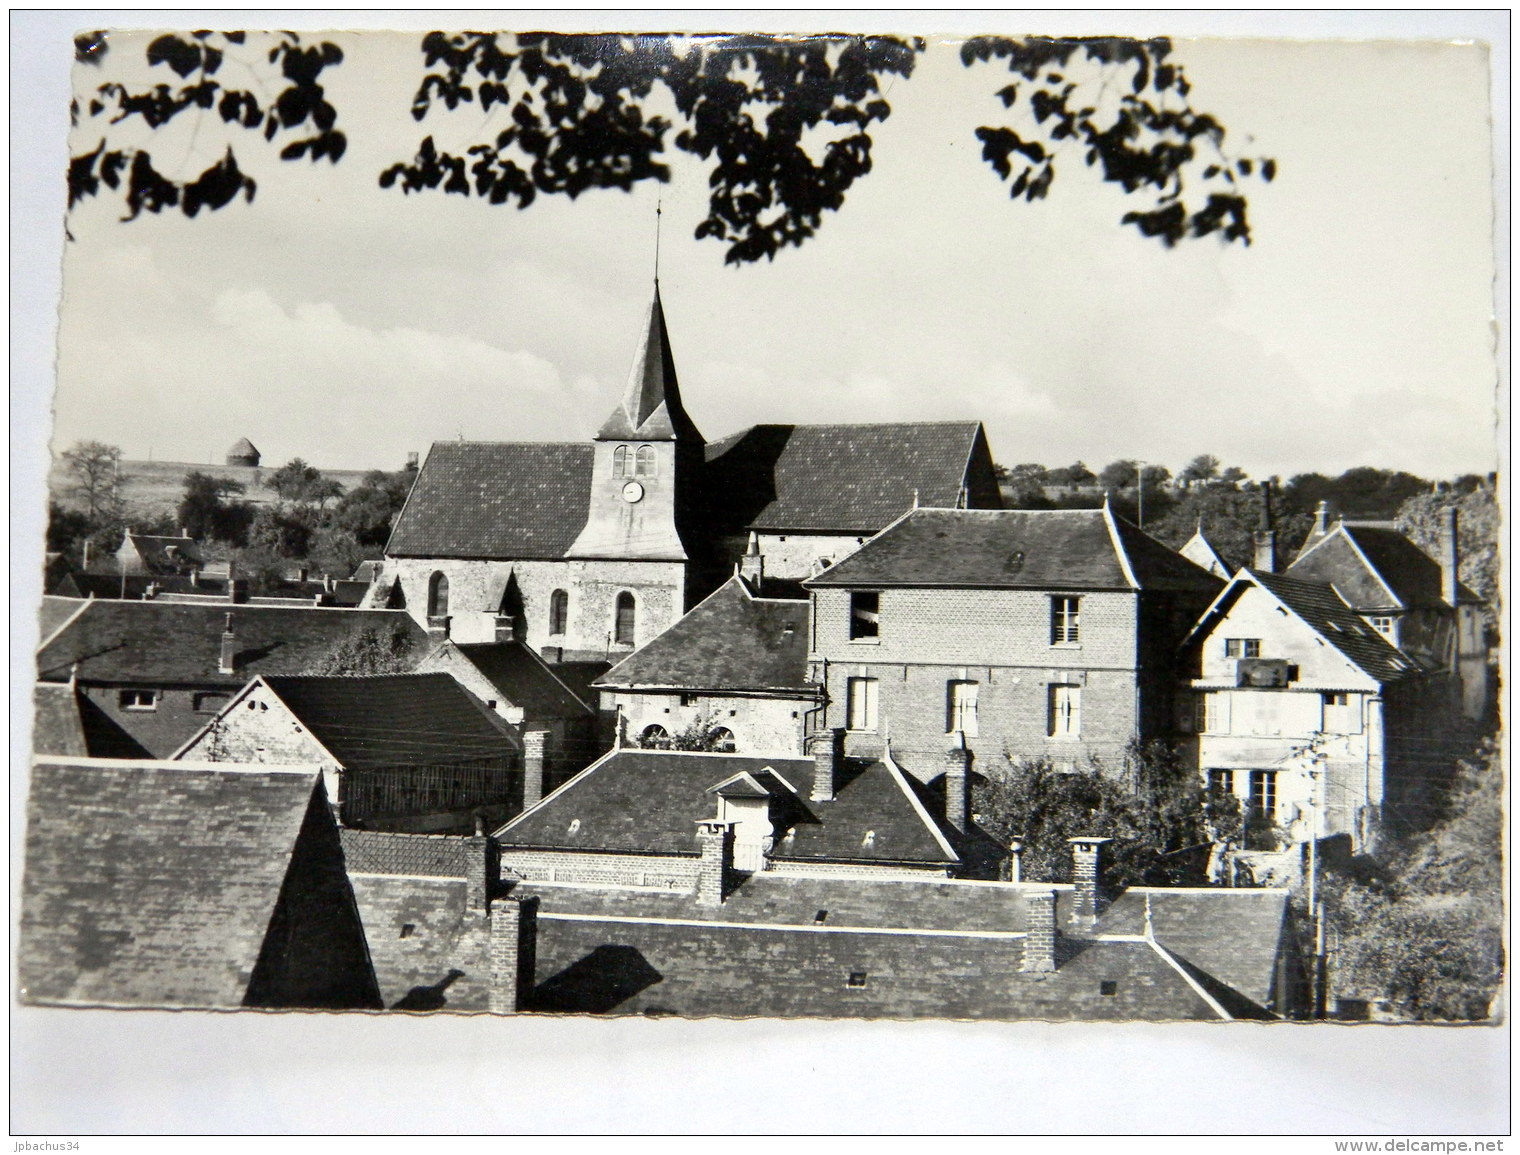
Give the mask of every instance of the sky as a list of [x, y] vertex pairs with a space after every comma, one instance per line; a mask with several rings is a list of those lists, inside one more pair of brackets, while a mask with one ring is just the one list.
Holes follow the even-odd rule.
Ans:
[[[120, 445], [127, 457], [208, 462], [247, 435], [273, 464], [298, 456], [327, 468], [393, 468], [436, 439], [587, 439], [619, 397], [651, 291], [656, 201], [663, 202], [659, 277], [684, 399], [710, 440], [753, 423], [982, 419], [998, 462], [1099, 465], [1126, 456], [1178, 468], [1202, 452], [1261, 477], [1374, 465], [1438, 478], [1496, 467], [1492, 206], [1486, 50], [1470, 44], [1190, 40], [1175, 49], [1193, 84], [1192, 105], [1217, 114], [1239, 154], [1277, 158], [1277, 180], [1248, 186], [1254, 242], [1247, 248], [1207, 238], [1168, 249], [1119, 223], [1126, 199], [1070, 157], [1045, 202], [1017, 203], [979, 156], [974, 127], [997, 121], [1006, 71], [962, 68], [954, 40], [933, 40], [911, 79], [891, 86], [892, 117], [874, 129], [874, 167], [809, 242], [758, 265], [726, 266], [721, 243], [691, 239], [705, 203], [705, 170], [670, 148], [670, 184], [539, 200], [524, 211], [434, 192], [410, 196], [377, 187], [378, 170], [410, 155], [426, 131], [457, 142], [490, 127], [478, 110], [418, 126], [406, 112], [422, 69], [414, 32], [338, 35], [347, 59], [325, 77], [350, 149], [338, 166], [270, 163], [252, 140], [238, 145], [239, 162], [261, 181], [257, 199], [190, 220], [174, 213], [122, 223], [120, 202], [87, 202], [69, 217], [57, 370], [55, 449], [88, 437]], [[214, 124], [153, 141], [155, 158], [209, 161], [226, 145]], [[106, 66], [133, 58], [132, 44], [120, 36]]]

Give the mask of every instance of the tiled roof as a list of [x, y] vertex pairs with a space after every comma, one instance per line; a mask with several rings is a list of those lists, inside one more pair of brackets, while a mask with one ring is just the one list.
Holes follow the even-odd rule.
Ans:
[[1259, 585], [1275, 596], [1322, 637], [1366, 673], [1381, 683], [1388, 683], [1417, 672], [1416, 664], [1390, 643], [1360, 616], [1347, 606], [1331, 587], [1276, 574], [1267, 574], [1248, 569], [1243, 572]]
[[969, 488], [972, 507], [998, 508], [1001, 504], [984, 435], [978, 422], [843, 425], [757, 425], [707, 446], [708, 470], [703, 484], [710, 496], [712, 523], [729, 529], [748, 528], [786, 532], [876, 532], [913, 506], [916, 491], [920, 505], [956, 506], [962, 487]]
[[1122, 892], [1102, 914], [1095, 929], [1096, 933], [1142, 934], [1147, 900], [1150, 904], [1155, 937], [1179, 957], [1264, 1010], [1274, 998], [1276, 981], [1278, 953], [1287, 933], [1289, 892], [1281, 889], [1219, 888], [1205, 891], [1161, 888], [1138, 888]]
[[1120, 519], [1112, 517], [1108, 510], [1017, 510], [1005, 511], [916, 509], [851, 555], [805, 583], [810, 586], [964, 586], [986, 588], [1133, 589], [1183, 589], [1214, 594], [1223, 583]]
[[387, 556], [549, 559], [562, 558], [578, 536], [588, 515], [593, 451], [591, 443], [440, 442], [435, 442], [418, 475], [386, 548]]
[[680, 687], [684, 688], [807, 691], [808, 601], [755, 598], [742, 578], [735, 576], [651, 641], [608, 671], [598, 683], [607, 687]]
[[[226, 603], [190, 604], [95, 599], [37, 654], [39, 680], [65, 681], [77, 660], [80, 680], [111, 683], [241, 686], [258, 674], [296, 674], [306, 672], [336, 645], [372, 629], [385, 638], [398, 631], [412, 641], [412, 653], [420, 657], [425, 634], [405, 612], [238, 605]], [[219, 673], [222, 634], [230, 612], [237, 641], [236, 670], [231, 674]]]
[[520, 742], [508, 727], [447, 673], [345, 677], [266, 676], [265, 683], [345, 769], [353, 770], [442, 764], [506, 758], [520, 750]]
[[[1383, 527], [1338, 523], [1324, 538], [1303, 552], [1286, 573], [1301, 580], [1332, 584], [1347, 602], [1360, 611], [1443, 607], [1441, 566], [1399, 531]], [[1458, 599], [1475, 605], [1483, 601], [1471, 589], [1459, 583]]]
[[26, 1000], [227, 1007], [240, 1005], [259, 956], [298, 836], [320, 778], [314, 771], [271, 770], [248, 771], [175, 764], [40, 760], [32, 767], [19, 962], [22, 997]]
[[78, 697], [73, 686], [65, 683], [37, 683], [34, 687], [34, 724], [32, 750], [38, 754], [78, 757], [88, 756], [89, 750]]
[[[558, 667], [550, 668], [523, 643], [470, 644], [449, 643], [497, 689], [505, 700], [524, 708], [530, 717], [560, 717], [595, 713], [594, 706], [584, 701], [558, 677]], [[590, 695], [591, 704], [596, 702], [595, 693]]]
[[461, 879], [363, 876], [350, 861], [350, 877], [384, 1006], [394, 1010], [435, 1011], [483, 1011], [489, 1009], [490, 993], [489, 923], [466, 910], [466, 883]]
[[465, 840], [459, 836], [400, 833], [354, 829], [343, 826], [340, 836], [348, 870], [353, 872], [399, 875], [411, 875], [463, 879], [467, 877], [469, 848]]
[[152, 573], [176, 574], [203, 560], [199, 546], [193, 539], [182, 535], [168, 536], [127, 533], [126, 541]]
[[[621, 749], [606, 756], [503, 828], [497, 836], [504, 846], [662, 854], [696, 854], [695, 823], [716, 813], [709, 788], [745, 771], [774, 791], [772, 819], [777, 828], [774, 855], [789, 860], [948, 864], [956, 860], [929, 817], [916, 804], [900, 774], [880, 762], [863, 767], [853, 763], [842, 775], [832, 803], [808, 801], [814, 764], [808, 759]], [[776, 773], [800, 793], [794, 794], [775, 778]]]

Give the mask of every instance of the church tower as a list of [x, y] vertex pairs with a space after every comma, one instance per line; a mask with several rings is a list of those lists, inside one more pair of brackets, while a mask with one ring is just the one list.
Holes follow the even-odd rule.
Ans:
[[565, 557], [575, 559], [687, 561], [692, 553], [688, 539], [695, 501], [694, 491], [703, 463], [704, 438], [683, 408], [657, 281], [647, 323], [622, 400], [596, 434], [589, 508], [585, 527]]

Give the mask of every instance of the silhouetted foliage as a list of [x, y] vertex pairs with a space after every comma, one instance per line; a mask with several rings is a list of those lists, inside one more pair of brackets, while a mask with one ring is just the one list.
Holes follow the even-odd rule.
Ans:
[[1400, 507], [1396, 520], [1399, 528], [1432, 557], [1439, 559], [1442, 512], [1455, 507], [1458, 514], [1458, 572], [1460, 580], [1488, 602], [1491, 621], [1496, 622], [1500, 604], [1500, 584], [1502, 515], [1494, 492], [1484, 484], [1464, 492], [1453, 488], [1437, 493], [1426, 493], [1410, 498]]
[[[379, 183], [408, 192], [437, 190], [525, 208], [541, 194], [566, 194], [668, 180], [667, 143], [708, 163], [709, 207], [694, 236], [722, 241], [728, 263], [752, 262], [808, 240], [872, 165], [872, 128], [892, 114], [883, 92], [912, 75], [923, 39], [844, 34], [695, 36], [434, 31], [420, 38], [423, 74], [410, 108], [416, 120], [477, 103], [483, 113], [506, 109], [506, 126], [455, 152], [424, 136], [412, 158], [384, 168]], [[1021, 79], [997, 93], [1017, 123], [975, 128], [985, 158], [1019, 199], [1040, 200], [1051, 188], [1057, 157], [1072, 150], [1127, 194], [1153, 197], [1153, 207], [1121, 218], [1165, 243], [1212, 234], [1249, 243], [1243, 180], [1273, 178], [1275, 161], [1227, 157], [1222, 124], [1188, 105], [1189, 85], [1166, 40], [983, 37], [967, 41], [960, 54], [966, 68], [999, 60]], [[124, 197], [129, 218], [177, 206], [189, 216], [255, 196], [255, 182], [240, 170], [231, 143], [220, 160], [184, 180], [163, 174], [145, 149], [110, 146], [109, 127], [134, 116], [155, 130], [190, 108], [216, 113], [226, 126], [273, 140], [284, 132], [281, 159], [339, 160], [347, 145], [319, 76], [342, 61], [341, 49], [326, 41], [307, 46], [293, 33], [280, 33], [262, 62], [242, 33], [199, 31], [159, 36], [146, 47], [146, 63], [177, 79], [140, 88], [104, 82], [73, 116], [102, 124], [97, 147], [70, 159], [70, 205], [108, 189]], [[87, 33], [75, 42], [78, 57], [98, 67], [109, 49], [106, 33]], [[233, 59], [240, 67], [238, 89], [225, 82]]]
[[1407, 499], [1430, 491], [1432, 482], [1403, 471], [1384, 470], [1366, 466], [1349, 469], [1334, 479], [1315, 472], [1293, 476], [1281, 490], [1283, 511], [1312, 513], [1320, 501], [1328, 501], [1336, 513], [1349, 517], [1393, 519]]
[[193, 471], [185, 476], [184, 495], [177, 508], [178, 523], [188, 535], [199, 540], [217, 540], [240, 546], [245, 545], [254, 515], [253, 508], [245, 502], [228, 501], [229, 496], [245, 492], [245, 486], [236, 480], [217, 478], [198, 471]]
[[65, 508], [54, 501], [49, 503], [49, 517], [46, 532], [46, 548], [48, 552], [62, 553], [73, 559], [78, 559], [81, 544], [93, 529], [90, 518], [82, 512]]
[[376, 470], [366, 474], [359, 485], [341, 496], [335, 509], [335, 523], [351, 534], [360, 546], [383, 547], [390, 535], [392, 524], [405, 502], [417, 473], [409, 470], [392, 473]]
[[341, 640], [314, 661], [308, 673], [315, 675], [367, 676], [410, 672], [415, 663], [409, 635], [399, 627], [388, 631], [371, 626]]
[[343, 489], [340, 483], [325, 477], [314, 467], [309, 465], [299, 458], [294, 458], [270, 474], [264, 483], [285, 501], [301, 506], [314, 506], [320, 509], [329, 501], [342, 495]]

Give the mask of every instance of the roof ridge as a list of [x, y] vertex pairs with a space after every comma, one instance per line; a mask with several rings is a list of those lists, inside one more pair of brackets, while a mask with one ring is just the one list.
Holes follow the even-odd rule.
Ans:
[[128, 759], [59, 755], [32, 755], [32, 765], [67, 765], [80, 770], [141, 769], [252, 774], [257, 773], [271, 773], [312, 776], [321, 774], [321, 765], [316, 763], [247, 763], [209, 762], [169, 759]]

